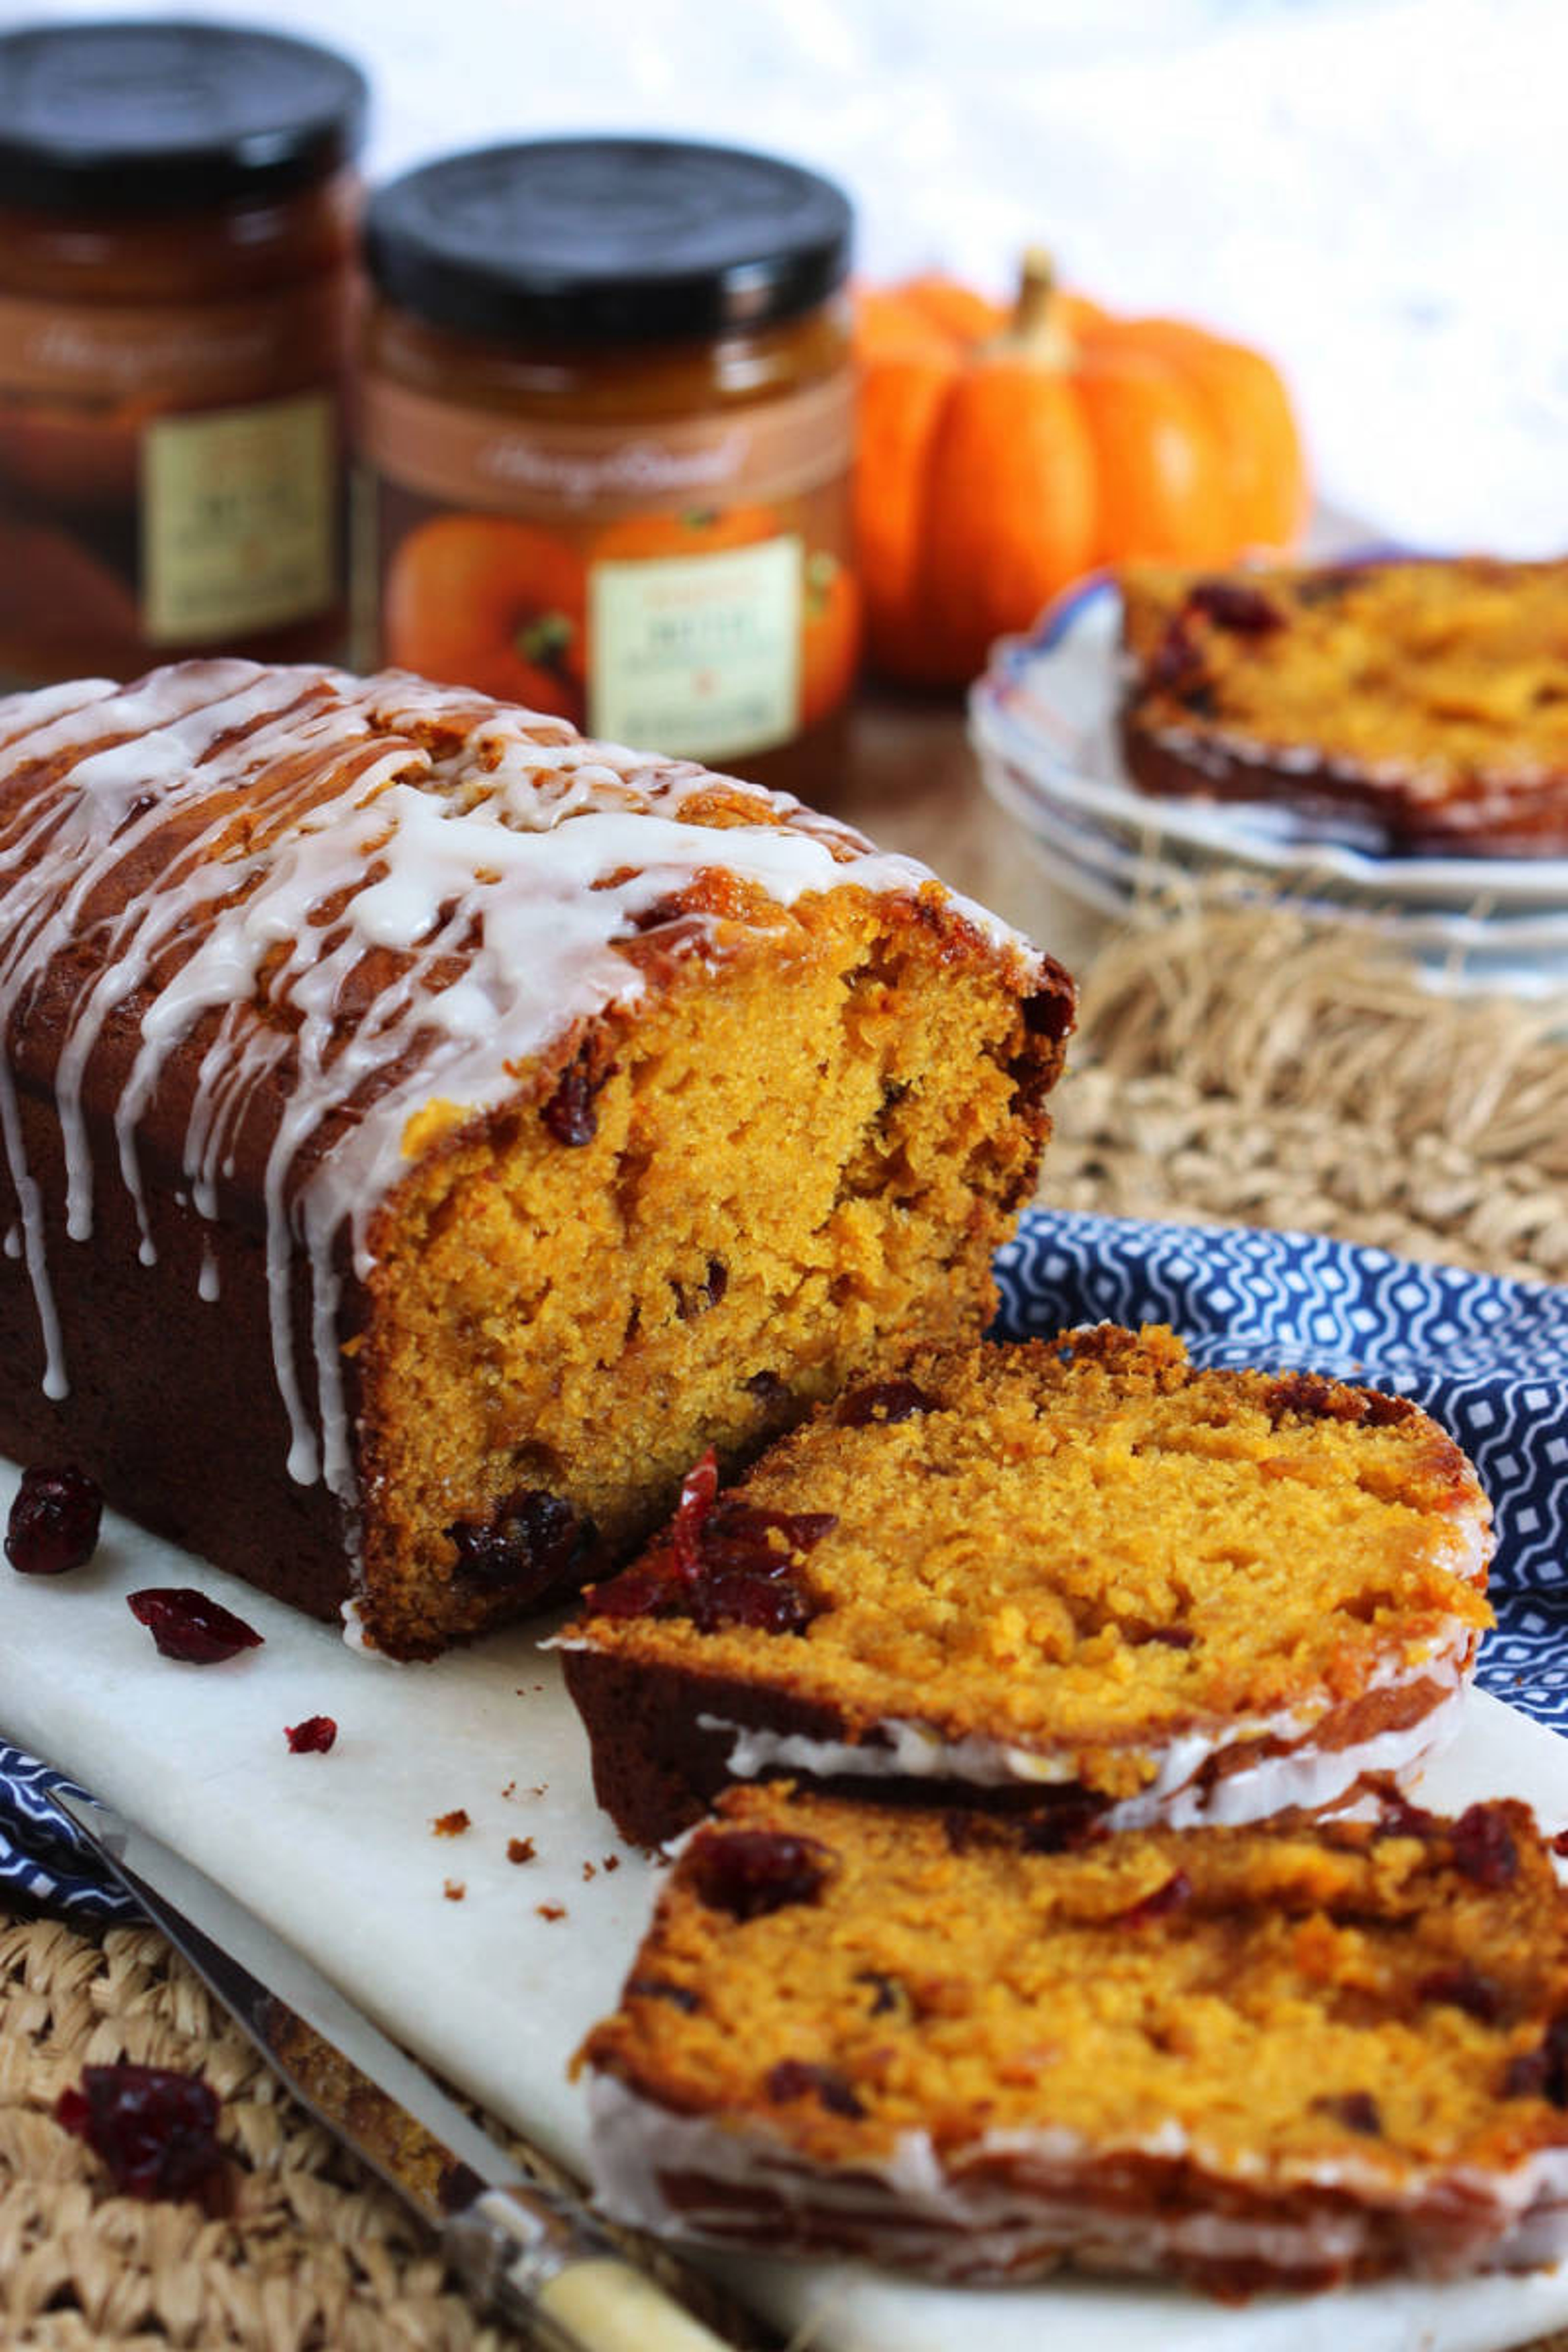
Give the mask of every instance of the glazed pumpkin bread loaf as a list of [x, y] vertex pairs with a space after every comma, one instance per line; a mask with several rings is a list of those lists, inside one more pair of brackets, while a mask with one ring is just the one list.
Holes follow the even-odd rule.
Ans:
[[991, 1255], [1033, 1186], [1073, 1003], [1068, 978], [986, 913], [796, 803], [696, 768], [581, 740], [567, 724], [396, 674], [373, 679], [221, 660], [173, 667], [123, 689], [95, 681], [0, 701], [0, 1444], [25, 1459], [76, 1459], [136, 1518], [321, 1616], [352, 1601], [363, 1636], [395, 1655], [426, 1654], [624, 1556], [671, 1507], [685, 1467], [710, 1444], [732, 1465], [886, 1349], [973, 1328], [992, 1308]]
[[1216, 575], [1131, 566], [1121, 577], [1128, 671], [1121, 709], [1122, 751], [1134, 782], [1152, 793], [1275, 802], [1380, 849], [1480, 855], [1568, 854], [1568, 563], [1468, 559], [1244, 572]]
[[1030, 1826], [964, 1814], [852, 1804], [773, 1787], [733, 1790], [686, 1844], [613, 2014], [586, 2041], [598, 2190], [615, 2218], [721, 2244], [860, 2254], [954, 2280], [1026, 2278], [1066, 2258], [1100, 2268], [1168, 2271], [1227, 2297], [1402, 2270], [1439, 2273], [1546, 2263], [1568, 2250], [1568, 1903], [1530, 1812], [1519, 1803], [1479, 1805], [1450, 1822], [1397, 1806], [1375, 1822], [1141, 1832], [1047, 1852]]
[[934, 1353], [827, 1404], [721, 1496], [710, 1465], [692, 1475], [678, 1517], [637, 1563], [590, 1591], [562, 1639], [567, 1681], [589, 1730], [598, 1798], [630, 1837], [650, 1843], [691, 1822], [725, 1779], [781, 1770], [881, 1795], [899, 1790], [1133, 1828], [1153, 1822], [1242, 1821], [1344, 1799], [1366, 1772], [1405, 1772], [1451, 1733], [1489, 1610], [1484, 1595], [1491, 1514], [1467, 1458], [1413, 1403], [1309, 1375], [1195, 1369], [1171, 1331], [1100, 1326], [1041, 1341]]

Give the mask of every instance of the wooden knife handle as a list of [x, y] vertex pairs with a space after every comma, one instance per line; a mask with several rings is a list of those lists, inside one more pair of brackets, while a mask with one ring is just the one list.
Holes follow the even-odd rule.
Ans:
[[731, 2347], [651, 2277], [629, 2262], [591, 2218], [535, 2183], [488, 2189], [449, 2219], [442, 2238], [447, 2256], [477, 2299], [499, 2315], [522, 2327], [542, 2352], [731, 2352]]
[[564, 2329], [569, 2344], [586, 2352], [724, 2352], [723, 2342], [654, 2280], [618, 2254], [573, 2263], [537, 2291], [537, 2306], [550, 2322]]

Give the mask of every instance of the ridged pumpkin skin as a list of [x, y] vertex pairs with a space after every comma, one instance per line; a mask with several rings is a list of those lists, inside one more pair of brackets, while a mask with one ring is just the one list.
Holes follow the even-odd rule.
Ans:
[[861, 403], [855, 517], [869, 663], [885, 675], [915, 685], [957, 687], [978, 672], [995, 636], [1026, 627], [1045, 603], [1089, 570], [1129, 560], [1224, 562], [1252, 550], [1289, 548], [1306, 519], [1306, 474], [1300, 439], [1281, 378], [1262, 354], [1177, 320], [1112, 318], [1086, 298], [1056, 290], [1044, 262], [1031, 257], [1013, 317], [957, 282], [931, 276], [859, 293], [856, 322]]

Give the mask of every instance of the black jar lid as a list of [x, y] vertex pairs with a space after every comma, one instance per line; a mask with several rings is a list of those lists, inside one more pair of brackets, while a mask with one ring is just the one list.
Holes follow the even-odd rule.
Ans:
[[589, 137], [514, 143], [447, 157], [395, 180], [372, 199], [366, 228], [371, 275], [388, 299], [433, 325], [521, 342], [608, 344], [689, 339], [791, 319], [825, 301], [842, 282], [848, 267], [852, 216], [847, 200], [833, 184], [791, 163], [738, 149], [651, 139]]
[[313, 44], [240, 26], [160, 20], [66, 23], [27, 27], [0, 35], [0, 205], [37, 212], [192, 211], [210, 203], [278, 194], [319, 180], [353, 157], [362, 141], [368, 93], [365, 78], [349, 60]]

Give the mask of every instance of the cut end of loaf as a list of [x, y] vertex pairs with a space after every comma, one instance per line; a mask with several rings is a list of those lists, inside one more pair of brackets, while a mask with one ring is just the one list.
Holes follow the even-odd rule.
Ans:
[[361, 1366], [367, 1521], [363, 1612], [373, 1640], [394, 1655], [419, 1655], [575, 1589], [641, 1541], [671, 1508], [682, 1476], [710, 1444], [731, 1470], [868, 1364], [981, 1328], [995, 1304], [990, 1261], [1035, 1179], [1071, 1006], [1070, 982], [1049, 965], [1035, 998], [1020, 998], [1019, 971], [936, 898], [892, 900], [847, 889], [782, 910], [771, 939], [740, 952], [717, 990], [690, 961], [637, 1019], [615, 1013], [575, 1040], [569, 1058], [481, 1129], [444, 1140], [400, 1189], [383, 1221]]

